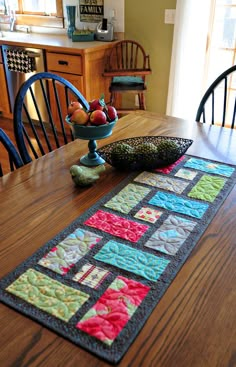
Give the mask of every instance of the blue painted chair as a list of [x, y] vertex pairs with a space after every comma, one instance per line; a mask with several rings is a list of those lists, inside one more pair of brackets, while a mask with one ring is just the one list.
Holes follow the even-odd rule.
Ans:
[[234, 73], [236, 70], [236, 64], [226, 70], [217, 77], [215, 81], [211, 84], [203, 96], [199, 105], [196, 116], [196, 121], [206, 123], [214, 124], [227, 127], [233, 128], [235, 127], [236, 105], [236, 73]]
[[[127, 113], [135, 109], [146, 110], [145, 93], [147, 89], [146, 78], [147, 75], [151, 74], [150, 61], [150, 57], [146, 54], [144, 49], [138, 42], [131, 40], [123, 40], [114, 44], [107, 56], [106, 66], [103, 75], [111, 79], [109, 88], [110, 94], [110, 104], [114, 106], [117, 109], [118, 113]], [[139, 107], [135, 108], [118, 108], [118, 96], [125, 93], [131, 93], [138, 96]]]
[[23, 83], [19, 90], [15, 100], [13, 116], [14, 130], [17, 146], [24, 163], [28, 163], [33, 160], [50, 152], [66, 144], [74, 139], [69, 126], [65, 121], [67, 113], [67, 109], [71, 101], [79, 101], [85, 109], [89, 109], [89, 104], [80, 92], [67, 80], [53, 73], [47, 72], [42, 72], [33, 75]]
[[[8, 160], [9, 162], [9, 169], [5, 167], [5, 163], [4, 164], [4, 167], [7, 171], [8, 172], [23, 166], [23, 162], [16, 148], [11, 140], [8, 136], [4, 131], [4, 130], [0, 128], [0, 148], [1, 156], [2, 160], [4, 155], [4, 162]], [[4, 171], [3, 166], [0, 161], [0, 177], [4, 176]]]

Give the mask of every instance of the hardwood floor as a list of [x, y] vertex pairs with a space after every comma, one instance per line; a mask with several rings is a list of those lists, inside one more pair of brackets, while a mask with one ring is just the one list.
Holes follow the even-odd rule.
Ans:
[[13, 121], [11, 119], [7, 119], [2, 117], [0, 117], [0, 126], [8, 135], [13, 142], [15, 142], [13, 128]]
[[[14, 144], [15, 145], [16, 145], [14, 135], [13, 128], [13, 124], [12, 120], [1, 117], [0, 118], [0, 126], [5, 132], [7, 134]], [[4, 174], [6, 174], [11, 171], [10, 170], [9, 164], [8, 155], [5, 149], [1, 143], [0, 145], [0, 158], [2, 169]]]

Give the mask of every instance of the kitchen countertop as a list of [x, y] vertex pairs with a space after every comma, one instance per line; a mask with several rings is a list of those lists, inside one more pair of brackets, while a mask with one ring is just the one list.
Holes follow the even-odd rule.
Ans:
[[58, 51], [58, 48], [63, 49], [59, 51], [62, 51], [66, 48], [66, 52], [77, 53], [86, 53], [93, 52], [97, 49], [99, 50], [107, 48], [108, 44], [112, 43], [115, 41], [107, 42], [98, 41], [80, 42], [74, 42], [65, 35], [40, 34], [38, 33], [29, 33], [17, 31], [11, 32], [7, 31], [3, 31], [0, 37], [0, 45], [6, 44], [9, 45], [14, 45], [26, 47], [30, 47], [43, 48], [50, 51]]

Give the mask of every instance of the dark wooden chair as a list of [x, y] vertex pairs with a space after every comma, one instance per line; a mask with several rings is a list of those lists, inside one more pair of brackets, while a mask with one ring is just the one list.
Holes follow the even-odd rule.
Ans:
[[65, 120], [67, 113], [67, 109], [71, 101], [79, 101], [84, 108], [89, 109], [89, 104], [80, 92], [67, 80], [53, 73], [46, 72], [42, 72], [33, 75], [21, 86], [16, 97], [13, 116], [14, 126], [14, 130], [17, 146], [24, 163], [28, 163], [33, 160], [48, 153], [73, 140], [74, 140], [71, 130]]
[[203, 96], [199, 105], [196, 116], [196, 121], [205, 123], [209, 123], [227, 127], [234, 128], [235, 126], [236, 104], [236, 73], [234, 73], [236, 70], [236, 64], [226, 70], [217, 77], [215, 81], [211, 84]]
[[[4, 130], [0, 128], [0, 153], [1, 158], [0, 167], [0, 177], [2, 177], [3, 176], [5, 171], [8, 172], [23, 166], [23, 162], [15, 146], [11, 140], [8, 136], [4, 131]], [[8, 161], [9, 165], [7, 163]]]
[[131, 93], [138, 96], [139, 105], [137, 108], [142, 110], [146, 110], [145, 97], [145, 91], [147, 90], [146, 79], [147, 75], [151, 74], [150, 61], [150, 57], [145, 52], [143, 47], [139, 43], [132, 40], [123, 40], [118, 42], [111, 48], [107, 57], [105, 68], [103, 75], [110, 78], [111, 80], [109, 88], [110, 94], [110, 104], [117, 108], [118, 113], [126, 113], [132, 111], [133, 109], [118, 108], [118, 94]]

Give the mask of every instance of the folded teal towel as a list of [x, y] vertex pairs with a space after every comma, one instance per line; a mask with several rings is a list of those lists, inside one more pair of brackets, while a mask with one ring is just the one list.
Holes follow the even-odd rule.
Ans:
[[138, 84], [143, 84], [143, 79], [141, 77], [129, 76], [119, 76], [117, 77], [113, 77], [113, 78], [112, 82], [115, 83], [128, 83], [133, 84], [131, 83]]

